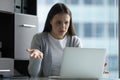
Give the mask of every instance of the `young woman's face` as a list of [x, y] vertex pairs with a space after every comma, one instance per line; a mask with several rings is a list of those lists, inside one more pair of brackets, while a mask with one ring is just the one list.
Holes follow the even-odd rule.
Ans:
[[60, 14], [56, 14], [50, 22], [50, 23], [52, 27], [52, 29], [50, 33], [54, 38], [59, 39], [63, 39], [68, 30], [70, 23], [70, 15], [65, 13], [58, 13]]

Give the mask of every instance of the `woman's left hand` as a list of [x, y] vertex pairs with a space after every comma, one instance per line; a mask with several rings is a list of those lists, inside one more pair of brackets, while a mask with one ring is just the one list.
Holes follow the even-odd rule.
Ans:
[[[104, 70], [103, 74], [109, 74], [109, 72], [105, 70]], [[104, 66], [105, 68], [107, 65], [107, 63], [105, 63]]]

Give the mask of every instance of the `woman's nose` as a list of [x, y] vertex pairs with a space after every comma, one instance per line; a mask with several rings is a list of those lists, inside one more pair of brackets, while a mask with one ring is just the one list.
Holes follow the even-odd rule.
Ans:
[[65, 26], [64, 22], [62, 25], [62, 28], [66, 27]]

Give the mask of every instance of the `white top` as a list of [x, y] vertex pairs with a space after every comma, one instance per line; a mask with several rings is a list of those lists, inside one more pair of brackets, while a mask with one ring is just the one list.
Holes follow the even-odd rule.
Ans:
[[49, 39], [51, 46], [52, 51], [51, 49], [52, 52], [53, 50], [52, 55], [52, 75], [59, 75], [59, 71], [62, 58], [63, 50], [65, 48], [67, 40], [67, 39], [66, 35], [63, 39], [60, 40], [56, 39], [52, 36], [49, 34]]

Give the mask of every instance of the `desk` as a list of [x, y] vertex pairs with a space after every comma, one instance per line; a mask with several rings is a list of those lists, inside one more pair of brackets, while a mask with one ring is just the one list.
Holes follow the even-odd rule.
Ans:
[[120, 80], [120, 79], [59, 79], [61, 78], [58, 79], [46, 78], [43, 77], [37, 78], [23, 77], [14, 77], [10, 78], [0, 78], [0, 80]]

